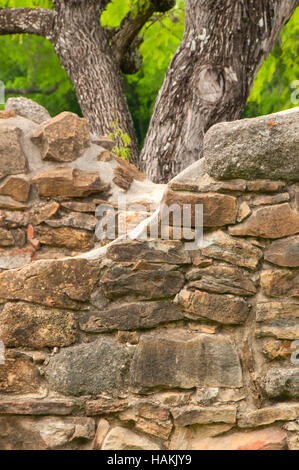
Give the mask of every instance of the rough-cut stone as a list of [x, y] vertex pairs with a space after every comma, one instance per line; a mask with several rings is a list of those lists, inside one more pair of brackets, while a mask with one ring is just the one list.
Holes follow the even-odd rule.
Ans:
[[14, 238], [12, 234], [9, 230], [4, 229], [0, 227], [0, 245], [1, 247], [5, 247], [14, 246], [15, 242]]
[[224, 122], [212, 126], [205, 135], [204, 144], [204, 155], [208, 172], [212, 176], [221, 180], [238, 178], [251, 179], [265, 178], [292, 181], [298, 180], [299, 170], [298, 150], [299, 140], [298, 109], [294, 108], [287, 111], [251, 119], [245, 119], [232, 122]]
[[252, 212], [248, 204], [245, 201], [241, 203], [238, 210], [237, 221], [240, 222], [241, 222], [249, 216]]
[[285, 183], [280, 181], [262, 180], [258, 180], [254, 181], [248, 181], [247, 184], [247, 189], [248, 191], [257, 192], [275, 192], [283, 190], [285, 187]]
[[178, 293], [184, 283], [184, 275], [177, 271], [157, 270], [132, 271], [129, 266], [117, 265], [112, 265], [101, 278], [100, 282], [106, 296], [110, 298], [131, 294], [142, 296], [144, 298], [152, 299], [157, 298], [170, 297]]
[[15, 300], [21, 300], [40, 304], [51, 307], [74, 308], [83, 308], [79, 302], [86, 302], [90, 297], [98, 278], [99, 268], [86, 260], [78, 258], [79, 259], [45, 260], [41, 260], [17, 270], [0, 273], [0, 299]]
[[115, 141], [109, 137], [107, 136], [100, 136], [93, 134], [91, 134], [91, 141], [92, 143], [111, 151], [112, 149], [115, 145]]
[[174, 424], [180, 426], [184, 426], [196, 424], [204, 424], [223, 423], [232, 424], [236, 422], [236, 406], [198, 407], [190, 405], [188, 406], [175, 409], [173, 408], [171, 412], [174, 418]]
[[36, 348], [68, 346], [75, 342], [76, 338], [76, 322], [72, 313], [59, 310], [48, 309], [43, 307], [21, 302], [15, 303], [8, 302], [0, 314], [0, 337], [6, 346], [13, 347], [28, 347]]
[[299, 450], [299, 434], [297, 433], [295, 434], [289, 435], [287, 439], [287, 443], [289, 451], [290, 450]]
[[230, 295], [218, 295], [196, 290], [195, 292], [190, 291], [185, 288], [175, 297], [175, 302], [182, 306], [184, 308], [186, 317], [195, 319], [200, 318], [204, 318], [226, 324], [242, 324], [246, 319], [250, 310], [248, 303], [242, 299], [242, 298]]
[[140, 403], [133, 402], [130, 407], [119, 414], [119, 418], [123, 421], [134, 422], [136, 430], [152, 435], [164, 440], [168, 439], [173, 427], [169, 414], [169, 409], [146, 402]]
[[272, 196], [273, 195], [262, 195], [257, 197], [251, 201], [251, 205], [254, 206], [267, 205], [276, 204], [280, 204], [278, 203], [289, 201], [290, 198], [288, 193], [283, 193]]
[[18, 115], [30, 120], [38, 124], [40, 124], [52, 118], [51, 117], [47, 110], [42, 106], [36, 102], [30, 99], [23, 97], [12, 97], [7, 100], [5, 107], [6, 110], [9, 110], [14, 112]]
[[96, 209], [96, 207], [95, 203], [91, 202], [84, 202], [70, 201], [66, 201], [68, 202], [63, 202], [62, 201], [61, 206], [71, 211], [82, 212], [88, 212], [95, 213]]
[[121, 157], [117, 156], [115, 156], [115, 160], [119, 163], [120, 167], [125, 171], [125, 173], [134, 179], [140, 181], [144, 181], [146, 177], [144, 173], [137, 169], [137, 167], [133, 164]]
[[79, 118], [76, 114], [69, 112], [64, 112], [40, 126], [31, 137], [32, 142], [39, 147], [41, 154], [43, 160], [49, 160], [61, 162], [68, 162], [73, 161], [80, 157], [90, 145], [90, 135], [87, 120], [83, 118]]
[[11, 350], [6, 350], [4, 364], [0, 364], [0, 393], [33, 393], [39, 391], [40, 379], [37, 367], [33, 363], [32, 359], [28, 356], [19, 352]]
[[250, 235], [255, 236], [274, 239], [296, 234], [299, 230], [299, 214], [292, 209], [288, 203], [277, 205], [257, 209], [252, 215], [239, 225], [233, 227], [229, 227], [230, 234], [240, 236], [246, 236]]
[[7, 126], [0, 126], [0, 179], [8, 175], [12, 175], [26, 172], [26, 158], [24, 152], [22, 148], [21, 140], [21, 130], [17, 127], [10, 125], [11, 126], [5, 125]]
[[70, 227], [88, 230], [93, 232], [95, 228], [98, 221], [95, 217], [89, 214], [80, 213], [72, 212], [64, 216], [59, 219], [53, 219], [46, 221], [47, 225], [55, 228], [60, 227]]
[[114, 171], [114, 174], [113, 183], [120, 187], [122, 189], [126, 191], [128, 191], [130, 188], [134, 180], [133, 176], [128, 173], [127, 173], [125, 169], [119, 166], [119, 167], [114, 168], [113, 173]]
[[154, 263], [181, 264], [187, 264], [191, 262], [189, 255], [184, 249], [183, 244], [179, 241], [170, 241], [150, 240], [145, 242], [133, 241], [120, 241], [108, 247], [107, 252], [107, 256], [116, 261], [133, 261], [142, 260]]
[[100, 450], [104, 440], [110, 428], [110, 425], [108, 421], [102, 418], [99, 422], [97, 428], [95, 437], [92, 446], [92, 450]]
[[299, 398], [299, 369], [295, 367], [291, 367], [283, 369], [271, 369], [266, 373], [265, 382], [265, 388], [266, 392], [270, 398], [290, 399], [294, 399]]
[[270, 246], [265, 250], [264, 256], [265, 260], [277, 265], [285, 267], [299, 267], [299, 236], [295, 236], [289, 238], [272, 242]]
[[111, 397], [107, 397], [94, 400], [88, 400], [86, 403], [86, 414], [89, 416], [95, 416], [105, 414], [113, 413], [117, 413], [124, 410], [128, 407], [128, 401], [124, 399], [120, 400]]
[[[161, 211], [161, 217], [163, 218], [167, 213], [165, 210], [165, 205], [170, 209], [172, 205], [177, 205], [181, 208], [179, 214], [183, 221], [182, 213], [183, 205], [190, 205], [191, 209], [191, 227], [195, 227], [195, 205], [203, 205], [203, 227], [218, 227], [235, 223], [237, 214], [236, 198], [232, 196], [219, 194], [199, 194], [179, 192], [175, 192], [167, 190], [163, 200], [164, 205]], [[177, 222], [174, 220], [170, 225], [177, 225]]]
[[4, 226], [10, 228], [23, 227], [28, 225], [29, 218], [27, 213], [15, 211], [2, 211], [4, 212], [0, 212], [0, 226]]
[[0, 413], [7, 415], [70, 415], [78, 410], [80, 406], [75, 400], [68, 399], [52, 398], [48, 398], [44, 400], [38, 399], [29, 399], [25, 396], [11, 399], [0, 399]]
[[242, 428], [252, 428], [266, 425], [271, 424], [277, 421], [283, 421], [294, 420], [298, 417], [299, 411], [299, 404], [285, 403], [287, 404], [280, 404], [275, 406], [263, 408], [243, 414], [238, 420], [238, 426]]
[[6, 110], [1, 110], [0, 113], [0, 119], [6, 119], [13, 118], [17, 117], [16, 113], [14, 111]]
[[[202, 426], [198, 427], [198, 431], [192, 426], [189, 431], [188, 427], [182, 429], [181, 433], [180, 440], [175, 439], [171, 442], [170, 449], [195, 450], [272, 450], [282, 450], [286, 448], [286, 432], [275, 427], [269, 427], [264, 429], [251, 431], [252, 432], [235, 432], [227, 435], [214, 437], [205, 437], [202, 431]], [[218, 435], [227, 430], [224, 426], [230, 426], [228, 425], [219, 425]], [[218, 425], [210, 425], [214, 427]]]
[[0, 194], [12, 197], [15, 200], [19, 202], [25, 202], [28, 200], [30, 189], [30, 184], [28, 180], [23, 177], [17, 176], [10, 176], [0, 187]]
[[192, 388], [198, 386], [207, 386], [240, 387], [242, 383], [242, 374], [239, 360], [236, 350], [229, 339], [220, 335], [216, 337], [212, 335], [178, 333], [174, 333], [146, 338], [142, 338], [134, 356], [131, 373], [131, 382], [140, 388], [167, 387]]
[[97, 172], [92, 172], [76, 169], [70, 166], [51, 168], [43, 171], [34, 177], [33, 180], [41, 197], [55, 197], [59, 196], [64, 197], [85, 197], [93, 193], [106, 191], [109, 187], [105, 184], [103, 184]]
[[117, 426], [110, 430], [105, 438], [103, 443], [102, 450], [136, 450], [160, 450], [160, 447], [154, 442], [149, 439], [134, 432], [127, 428]]
[[293, 349], [290, 347], [291, 345], [290, 341], [282, 341], [273, 339], [269, 339], [264, 343], [263, 348], [263, 353], [266, 357], [272, 361], [273, 360], [279, 360], [291, 356]]
[[256, 309], [256, 318], [257, 322], [261, 322], [278, 318], [286, 318], [299, 317], [299, 302], [279, 301], [272, 301], [270, 302], [257, 302]]
[[51, 201], [53, 202], [35, 204], [33, 208], [30, 211], [29, 218], [32, 224], [37, 225], [42, 224], [40, 223], [44, 222], [49, 219], [54, 215], [56, 214], [60, 206], [58, 205], [60, 204], [55, 201]]
[[[32, 262], [33, 250], [29, 248], [20, 249], [15, 247], [13, 250], [7, 250], [3, 253], [0, 249], [0, 269], [13, 269], [20, 268]], [[0, 289], [1, 291], [1, 286]]]
[[205, 235], [203, 241], [203, 247], [200, 251], [203, 255], [211, 258], [220, 260], [243, 267], [251, 269], [255, 269], [262, 257], [262, 251], [247, 241], [233, 238], [221, 231], [217, 231], [210, 234]]
[[62, 351], [51, 358], [49, 364], [46, 369], [46, 376], [52, 389], [61, 393], [74, 396], [83, 395], [98, 395], [102, 393], [107, 393], [114, 395], [124, 390], [126, 377], [128, 371], [130, 354], [126, 347], [109, 338], [103, 338], [94, 342], [70, 347]]
[[0, 196], [0, 209], [5, 209], [12, 210], [23, 211], [27, 209], [28, 208], [27, 205], [25, 205], [15, 201], [9, 197], [7, 196]]
[[262, 292], [266, 295], [270, 297], [299, 296], [299, 276], [298, 271], [292, 270], [267, 270], [261, 272], [260, 279], [261, 286]]
[[171, 302], [165, 301], [155, 301], [153, 302], [137, 302], [127, 303], [116, 306], [110, 305], [107, 309], [92, 313], [87, 313], [81, 316], [79, 322], [82, 330], [92, 332], [98, 332], [107, 331], [115, 329], [122, 330], [128, 330], [142, 328], [149, 328], [164, 323], [178, 320], [184, 318], [184, 313]]
[[234, 426], [231, 424], [226, 424], [223, 423], [219, 424], [196, 425], [180, 427], [180, 426], [175, 427], [174, 431], [171, 437], [168, 448], [170, 450], [197, 450], [200, 443], [202, 441], [209, 438], [220, 435], [230, 430]]
[[294, 340], [299, 338], [299, 319], [289, 318], [283, 319], [277, 319], [267, 324], [260, 325], [256, 330], [256, 336], [261, 337], [266, 337], [268, 336], [280, 339], [290, 340]]
[[229, 293], [239, 295], [254, 295], [256, 292], [256, 288], [254, 283], [246, 272], [234, 267], [226, 266], [211, 266], [206, 268], [194, 268], [187, 272], [186, 277], [188, 281], [196, 281], [190, 283], [190, 285], [199, 289], [206, 290], [210, 292], [221, 293]]
[[75, 250], [86, 251], [94, 247], [93, 235], [83, 230], [76, 229], [68, 227], [61, 227], [53, 229], [49, 227], [40, 226], [38, 230], [38, 239], [40, 243], [46, 245], [59, 247], [63, 247]]

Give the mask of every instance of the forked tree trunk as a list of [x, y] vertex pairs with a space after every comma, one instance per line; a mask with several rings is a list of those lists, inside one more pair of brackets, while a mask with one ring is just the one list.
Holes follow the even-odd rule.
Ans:
[[186, 8], [185, 31], [183, 39], [171, 62], [162, 87], [156, 101], [148, 132], [140, 158], [140, 166], [153, 181], [165, 182], [202, 156], [203, 137], [208, 128], [217, 122], [233, 120], [239, 117], [244, 109], [257, 72], [270, 51], [282, 28], [298, 4], [298, 0], [186, 0]]
[[67, 0], [54, 1], [56, 15], [50, 39], [60, 60], [61, 64], [66, 71], [75, 89], [78, 101], [84, 116], [88, 120], [92, 133], [105, 135], [111, 131], [111, 121], [117, 121], [119, 125], [132, 139], [131, 145], [132, 155], [136, 160], [139, 150], [135, 130], [122, 85], [122, 76], [108, 41], [106, 30], [100, 26], [99, 2], [94, 0], [73, 1]]

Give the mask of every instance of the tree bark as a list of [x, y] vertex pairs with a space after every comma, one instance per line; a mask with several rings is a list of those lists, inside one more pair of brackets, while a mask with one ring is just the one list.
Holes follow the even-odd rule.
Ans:
[[186, 0], [186, 13], [184, 37], [171, 62], [162, 87], [156, 101], [148, 132], [142, 152], [139, 158], [139, 165], [154, 182], [166, 182], [171, 178], [202, 156], [203, 137], [208, 128], [217, 122], [233, 120], [240, 116], [245, 106], [256, 75], [263, 61], [269, 53], [283, 26], [288, 20], [299, 3], [299, 0], [237, 0], [233, 1], [213, 0]]

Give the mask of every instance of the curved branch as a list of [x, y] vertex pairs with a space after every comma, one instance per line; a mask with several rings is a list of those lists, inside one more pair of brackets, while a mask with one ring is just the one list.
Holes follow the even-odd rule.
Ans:
[[25, 33], [38, 35], [50, 39], [52, 33], [55, 14], [53, 11], [47, 9], [33, 8], [0, 8], [0, 35]]
[[112, 41], [112, 47], [114, 55], [121, 69], [125, 73], [136, 73], [142, 64], [141, 58], [138, 52], [138, 48], [141, 42], [140, 40], [137, 40], [137, 36], [145, 24], [155, 12], [166, 12], [175, 6], [175, 0], [152, 0], [144, 2], [137, 12], [133, 10], [129, 12], [115, 32]]
[[6, 88], [5, 91], [6, 94], [22, 95], [35, 94], [43, 94], [48, 96], [54, 93], [58, 88], [61, 82], [58, 82], [47, 90], [43, 90], [39, 88], [34, 88], [34, 87], [26, 89], [18, 88]]

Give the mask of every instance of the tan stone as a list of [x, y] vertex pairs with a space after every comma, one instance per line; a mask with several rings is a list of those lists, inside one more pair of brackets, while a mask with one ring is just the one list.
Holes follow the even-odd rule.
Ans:
[[7, 415], [69, 415], [76, 411], [79, 407], [79, 403], [74, 400], [61, 398], [32, 399], [27, 396], [19, 396], [9, 399], [5, 398], [0, 400], [0, 413]]
[[258, 180], [254, 181], [248, 181], [247, 183], [247, 187], [248, 191], [257, 192], [274, 192], [282, 190], [285, 186], [284, 182], [277, 181], [263, 180]]
[[114, 168], [113, 173], [114, 171], [114, 174], [113, 183], [120, 187], [122, 189], [126, 191], [129, 190], [134, 179], [132, 175], [131, 174], [127, 172], [125, 168], [119, 166], [119, 167]]
[[283, 193], [273, 196], [269, 195], [265, 195], [259, 196], [252, 200], [251, 203], [254, 206], [267, 205], [276, 204], [280, 204], [278, 203], [289, 201], [290, 198], [288, 193]]
[[55, 197], [59, 196], [64, 197], [84, 197], [93, 193], [106, 191], [109, 186], [102, 183], [102, 182], [97, 172], [90, 172], [76, 169], [69, 166], [67, 167], [58, 167], [45, 170], [34, 177], [33, 181], [37, 188], [40, 197]]
[[184, 308], [186, 317], [193, 319], [196, 318], [205, 318], [225, 324], [240, 324], [244, 322], [249, 314], [250, 308], [249, 306], [242, 298], [230, 295], [226, 295], [210, 294], [206, 292], [196, 290], [195, 292], [190, 291], [185, 288], [175, 297], [175, 302], [182, 306]]
[[12, 210], [23, 211], [27, 209], [28, 207], [25, 205], [15, 201], [9, 197], [3, 196], [1, 197], [0, 198], [0, 209], [5, 209]]
[[127, 428], [116, 426], [109, 431], [105, 438], [103, 443], [102, 450], [159, 450], [160, 448], [156, 443], [143, 436], [139, 435]]
[[176, 427], [171, 437], [170, 442], [168, 448], [170, 450], [197, 450], [199, 445], [202, 441], [222, 434], [230, 430], [234, 426], [231, 424], [209, 424], [207, 425], [197, 425], [182, 427]]
[[274, 239], [296, 234], [299, 230], [299, 214], [292, 209], [288, 203], [280, 204], [258, 209], [245, 221], [238, 225], [233, 227], [229, 227], [230, 234], [240, 236], [244, 235], [246, 236], [250, 235], [255, 236]]
[[6, 346], [13, 347], [25, 347], [34, 348], [55, 347], [68, 346], [74, 343], [76, 339], [76, 322], [72, 313], [60, 310], [55, 310], [31, 304], [21, 302], [15, 303], [8, 302], [0, 314], [0, 337]]
[[102, 418], [99, 422], [97, 428], [96, 434], [92, 445], [92, 450], [100, 450], [104, 440], [110, 428], [110, 424], [107, 420]]
[[288, 436], [287, 441], [288, 449], [291, 450], [299, 450], [299, 433], [295, 433], [297, 434], [292, 434]]
[[0, 393], [33, 393], [38, 391], [40, 386], [40, 378], [38, 370], [31, 359], [26, 355], [13, 350], [6, 350], [4, 364], [0, 364]]
[[115, 141], [109, 137], [107, 136], [101, 136], [92, 134], [91, 137], [91, 142], [110, 151], [112, 150], [112, 149], [115, 145]]
[[299, 236], [295, 236], [289, 238], [272, 242], [270, 246], [265, 250], [264, 256], [265, 260], [277, 265], [285, 267], [299, 267]]
[[12, 175], [26, 172], [26, 159], [21, 143], [21, 130], [17, 127], [10, 125], [11, 126], [1, 126], [0, 129], [0, 179], [7, 175]]
[[257, 322], [260, 322], [270, 320], [277, 318], [294, 318], [299, 317], [299, 302], [281, 301], [273, 301], [269, 302], [257, 302], [256, 311], [256, 318]]
[[0, 119], [6, 119], [13, 118], [17, 117], [16, 113], [14, 111], [6, 110], [1, 110], [0, 113]]
[[29, 215], [31, 223], [35, 225], [38, 225], [47, 220], [57, 213], [58, 210], [60, 206], [59, 205], [56, 201], [52, 201], [48, 203], [43, 203], [35, 204], [31, 210], [30, 211], [30, 215]]
[[238, 420], [238, 426], [241, 428], [252, 428], [266, 425], [271, 424], [277, 421], [283, 421], [294, 420], [298, 417], [299, 411], [299, 404], [285, 403], [287, 404], [281, 404], [270, 407], [263, 408], [243, 414]]
[[238, 210], [237, 221], [240, 222], [241, 222], [249, 216], [252, 212], [248, 204], [245, 201], [241, 203], [239, 208]]
[[88, 212], [95, 213], [96, 207], [95, 203], [91, 202], [82, 202], [72, 201], [69, 201], [65, 202], [61, 202], [61, 206], [71, 211], [84, 212]]
[[71, 212], [57, 219], [46, 220], [46, 224], [53, 228], [62, 227], [69, 227], [88, 230], [89, 231], [94, 231], [98, 220], [93, 215], [89, 214], [75, 212]]
[[52, 119], [40, 125], [40, 126], [34, 133], [30, 139], [39, 147], [41, 154], [43, 160], [49, 160], [61, 162], [69, 162], [75, 160], [82, 155], [85, 150], [90, 146], [90, 135], [87, 120], [79, 117], [73, 113], [67, 112], [63, 112]]
[[74, 229], [69, 227], [61, 227], [53, 229], [48, 227], [40, 226], [38, 230], [38, 238], [41, 244], [59, 247], [63, 247], [75, 250], [86, 251], [93, 248], [94, 244], [93, 239], [93, 235], [83, 230]]
[[128, 401], [124, 399], [101, 398], [96, 400], [88, 400], [86, 403], [86, 414], [89, 416], [95, 416], [104, 414], [117, 413], [127, 408], [128, 406]]
[[179, 426], [184, 426], [196, 424], [204, 424], [223, 423], [232, 424], [236, 422], [236, 406], [203, 407], [198, 407], [192, 405], [188, 405], [190, 406], [170, 410], [173, 416], [175, 424]]
[[297, 271], [285, 270], [275, 270], [273, 271], [267, 270], [261, 272], [260, 279], [261, 286], [262, 292], [266, 295], [270, 297], [299, 296], [299, 275]]
[[215, 259], [222, 260], [226, 262], [251, 269], [255, 269], [257, 266], [262, 256], [262, 251], [247, 241], [233, 238], [221, 231], [217, 231], [210, 234], [205, 235], [203, 240], [204, 244], [200, 251], [202, 255]]
[[276, 320], [268, 324], [257, 327], [255, 333], [257, 337], [268, 337], [266, 336], [287, 340], [295, 340], [299, 338], [299, 320], [293, 319], [285, 319], [278, 321]]
[[172, 429], [173, 425], [169, 415], [169, 410], [161, 407], [157, 405], [153, 405], [145, 402], [146, 403], [133, 403], [131, 407], [124, 411], [119, 414], [119, 418], [123, 421], [134, 422], [135, 424], [135, 429], [148, 434], [155, 436], [164, 440], [168, 439]]
[[5, 247], [14, 246], [15, 242], [14, 238], [12, 234], [9, 230], [4, 229], [0, 227], [0, 246]]
[[291, 341], [282, 341], [273, 339], [269, 339], [264, 343], [263, 348], [263, 352], [270, 360], [283, 359], [290, 356], [294, 350], [291, 347]]
[[18, 176], [10, 176], [0, 187], [0, 194], [12, 197], [15, 200], [19, 202], [25, 202], [28, 200], [30, 189], [30, 184], [26, 178]]
[[[163, 203], [169, 208], [173, 205], [178, 205], [181, 209], [180, 213], [184, 204], [187, 204], [191, 206], [191, 227], [195, 227], [195, 206], [200, 204], [203, 205], [203, 227], [218, 227], [229, 224], [235, 223], [237, 214], [236, 198], [232, 196], [226, 195], [209, 193], [205, 194], [199, 194], [180, 192], [175, 192], [167, 190], [164, 196]], [[166, 214], [166, 211], [162, 208], [161, 215], [162, 219]], [[175, 221], [169, 225], [178, 225]], [[182, 214], [180, 214], [181, 218], [182, 220]]]

